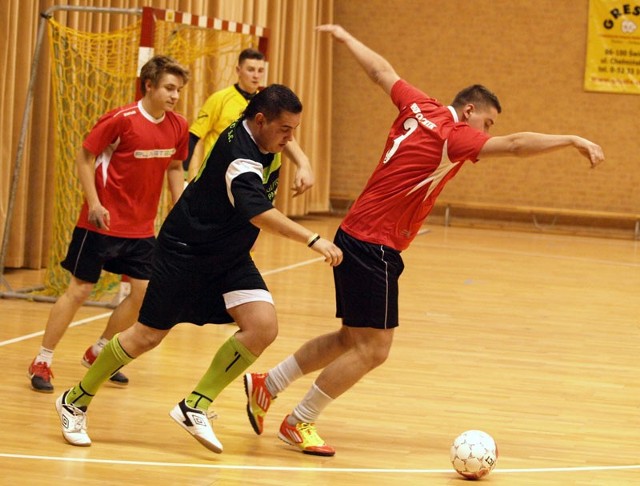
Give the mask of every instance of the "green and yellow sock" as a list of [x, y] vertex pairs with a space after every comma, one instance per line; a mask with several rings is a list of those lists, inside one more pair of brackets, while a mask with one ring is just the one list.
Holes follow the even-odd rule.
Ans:
[[66, 397], [66, 403], [75, 405], [77, 407], [87, 407], [102, 384], [109, 379], [112, 375], [134, 359], [127, 354], [122, 347], [118, 339], [118, 335], [115, 335], [103, 349], [78, 385], [70, 389]]
[[234, 380], [244, 372], [251, 364], [257, 360], [257, 356], [253, 355], [247, 348], [238, 341], [234, 335], [227, 340], [219, 349], [212, 361], [210, 367], [192, 392], [186, 399], [186, 404], [191, 407], [206, 411], [215, 398]]

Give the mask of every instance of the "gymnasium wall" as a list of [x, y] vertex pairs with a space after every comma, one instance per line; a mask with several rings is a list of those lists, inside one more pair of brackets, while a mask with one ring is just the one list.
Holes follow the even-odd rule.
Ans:
[[[640, 213], [640, 124], [637, 119], [640, 106], [640, 95], [585, 92], [583, 88], [588, 10], [588, 0], [493, 0], [486, 2], [463, 0], [336, 0], [334, 19], [366, 44], [388, 59], [400, 75], [447, 105], [460, 89], [474, 83], [483, 83], [499, 96], [503, 111], [491, 133], [497, 135], [520, 131], [579, 134], [600, 144], [605, 152], [606, 162], [595, 169], [572, 148], [529, 158], [502, 158], [467, 164], [443, 191], [441, 198], [509, 205], [531, 205], [557, 208]], [[332, 158], [331, 194], [334, 201], [353, 199], [358, 195], [381, 154], [389, 127], [397, 112], [382, 90], [371, 82], [344, 46], [334, 43]]]

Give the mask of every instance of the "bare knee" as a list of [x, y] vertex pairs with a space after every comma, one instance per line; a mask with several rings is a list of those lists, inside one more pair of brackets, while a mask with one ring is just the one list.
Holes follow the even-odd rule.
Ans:
[[273, 305], [267, 302], [259, 301], [245, 304], [229, 309], [229, 313], [234, 319], [240, 329], [236, 334], [236, 338], [255, 356], [259, 356], [276, 338], [278, 334], [278, 326], [276, 313]]
[[388, 348], [377, 348], [372, 350], [372, 352], [370, 355], [370, 363], [371, 369], [375, 368], [383, 364], [388, 358], [390, 349]]
[[254, 321], [251, 326], [244, 328], [242, 332], [248, 339], [247, 344], [250, 351], [257, 356], [258, 356], [270, 345], [274, 342], [278, 334], [278, 326], [277, 321], [274, 317], [273, 319], [266, 319], [256, 322]]
[[393, 330], [381, 330], [368, 328], [351, 334], [351, 338], [354, 343], [353, 345], [356, 351], [360, 356], [363, 363], [365, 363], [370, 370], [382, 365], [387, 359], [389, 355], [391, 347], [393, 335]]
[[121, 333], [118, 337], [121, 346], [128, 354], [134, 358], [158, 346], [170, 330], [158, 330], [137, 322]]
[[77, 305], [82, 305], [89, 297], [95, 285], [92, 283], [80, 280], [74, 277], [73, 276], [68, 287], [64, 294], [66, 297]]

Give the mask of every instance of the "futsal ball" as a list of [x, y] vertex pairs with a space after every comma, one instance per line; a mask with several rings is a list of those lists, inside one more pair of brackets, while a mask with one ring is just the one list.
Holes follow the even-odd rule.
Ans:
[[498, 450], [494, 439], [488, 434], [482, 431], [476, 430], [468, 430], [459, 435], [454, 441], [450, 450], [450, 457], [453, 467], [459, 474], [468, 479], [479, 479], [489, 474], [495, 466], [498, 455]]

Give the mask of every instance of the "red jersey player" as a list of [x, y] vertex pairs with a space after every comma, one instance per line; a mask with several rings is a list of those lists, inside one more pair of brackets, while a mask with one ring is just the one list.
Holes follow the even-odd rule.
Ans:
[[[53, 393], [51, 364], [54, 350], [78, 309], [89, 296], [103, 269], [116, 274], [128, 275], [132, 291], [114, 310], [100, 339], [84, 353], [82, 364], [89, 367], [109, 339], [135, 322], [150, 277], [151, 259], [155, 245], [154, 222], [166, 172], [173, 201], [177, 201], [184, 187], [182, 163], [188, 152], [188, 125], [185, 118], [173, 112], [181, 90], [188, 81], [189, 71], [167, 56], [155, 56], [141, 68], [140, 77], [142, 99], [104, 114], [89, 133], [77, 155], [76, 164], [85, 199], [66, 256], [61, 265], [71, 273], [70, 285], [52, 308], [46, 325], [40, 351], [29, 367], [28, 373], [33, 391]], [[111, 378], [112, 383], [123, 386], [129, 379], [117, 371]]]
[[384, 151], [365, 188], [342, 222], [334, 241], [345, 255], [342, 264], [334, 268], [337, 316], [343, 320], [339, 330], [312, 339], [268, 372], [246, 374], [244, 378], [248, 402], [247, 410], [253, 430], [261, 435], [265, 415], [272, 399], [293, 381], [307, 373], [322, 370], [304, 398], [282, 422], [279, 433], [281, 439], [307, 454], [330, 456], [336, 451], [318, 436], [315, 424], [324, 408], [387, 358], [398, 322], [398, 279], [404, 267], [400, 254], [413, 240], [443, 187], [468, 160], [474, 162], [483, 157], [532, 155], [566, 147], [574, 147], [595, 166], [604, 160], [602, 149], [588, 140], [574, 135], [552, 135], [529, 132], [491, 137], [487, 134], [502, 109], [497, 97], [483, 86], [475, 85], [460, 91], [450, 106], [444, 106], [400, 78], [388, 62], [337, 25], [322, 25], [317, 30], [329, 33], [345, 45], [373, 81], [387, 93], [399, 111], [390, 131]]

